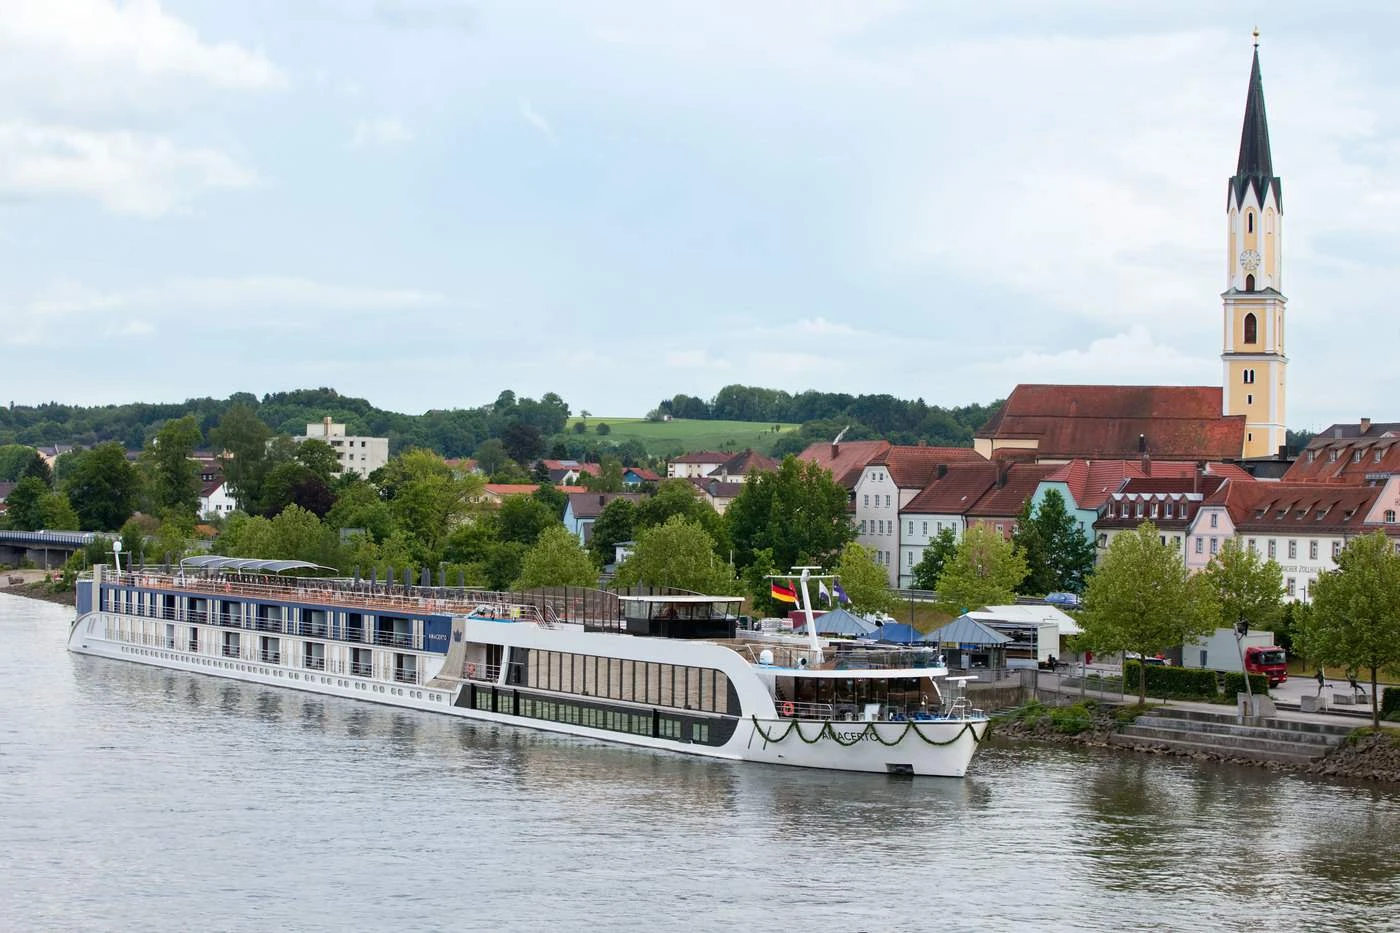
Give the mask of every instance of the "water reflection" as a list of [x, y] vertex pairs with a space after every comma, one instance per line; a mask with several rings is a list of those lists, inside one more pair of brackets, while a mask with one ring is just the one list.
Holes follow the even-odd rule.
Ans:
[[695, 758], [65, 654], [63, 609], [0, 598], [0, 878], [0, 913], [9, 929], [169, 927], [171, 917], [197, 916], [210, 929], [442, 928], [687, 931], [694, 929], [1072, 929], [1102, 931], [1290, 928], [1375, 929], [1392, 925], [1400, 862], [1400, 799], [1394, 791], [1153, 757], [996, 742], [982, 752], [966, 780], [892, 779]]

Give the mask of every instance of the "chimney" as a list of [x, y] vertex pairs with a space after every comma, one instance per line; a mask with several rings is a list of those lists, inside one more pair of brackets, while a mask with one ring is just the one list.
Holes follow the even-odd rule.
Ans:
[[1146, 434], [1140, 433], [1138, 440], [1138, 453], [1144, 453], [1147, 451], [1147, 445], [1145, 435]]
[[606, 504], [606, 495], [601, 493], [600, 493], [598, 498], [600, 507]]
[[947, 475], [948, 469], [947, 464], [938, 464], [936, 472], [936, 479], [942, 479]]
[[1360, 419], [1360, 434], [1365, 435], [1369, 431], [1371, 424], [1371, 419], [1364, 417]]
[[1144, 451], [1141, 456], [1141, 469], [1145, 477], [1150, 477], [1152, 474], [1152, 466], [1150, 454]]
[[918, 442], [917, 446], [922, 447], [927, 447], [928, 443], [927, 439], [921, 438]]
[[996, 485], [998, 489], [1003, 488], [1006, 484], [1011, 464], [1011, 460], [1003, 459], [998, 462]]
[[1193, 473], [1193, 493], [1199, 494], [1201, 491], [1202, 480], [1205, 469], [1205, 461], [1197, 461]]

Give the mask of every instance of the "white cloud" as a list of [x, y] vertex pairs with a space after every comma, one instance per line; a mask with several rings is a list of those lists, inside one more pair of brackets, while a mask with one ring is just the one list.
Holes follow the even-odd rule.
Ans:
[[361, 148], [375, 146], [389, 146], [407, 143], [413, 139], [412, 133], [396, 118], [386, 118], [382, 119], [361, 121], [355, 123], [350, 144], [352, 148]]
[[335, 283], [285, 276], [251, 276], [243, 277], [180, 278], [146, 289], [103, 291], [72, 284], [60, 285], [30, 300], [15, 302], [13, 312], [0, 315], [20, 323], [0, 334], [0, 342], [15, 345], [45, 344], [52, 335], [106, 323], [108, 332], [126, 336], [151, 333], [163, 325], [173, 325], [192, 312], [207, 312], [200, 325], [207, 329], [269, 325], [283, 328], [324, 327], [330, 320], [343, 325], [346, 315], [412, 312], [440, 308], [447, 299], [438, 292], [409, 289], [391, 289]]
[[529, 101], [522, 101], [520, 105], [520, 111], [523, 118], [553, 144], [557, 144], [557, 139], [551, 126], [547, 120], [535, 110]]
[[1218, 359], [1185, 354], [1156, 342], [1147, 327], [1136, 325], [1123, 332], [1091, 341], [1088, 345], [1054, 352], [1027, 351], [1001, 359], [971, 363], [965, 367], [969, 375], [982, 381], [996, 379], [1009, 388], [1020, 382], [1040, 382], [1074, 384], [1167, 384], [1202, 385], [1219, 384], [1222, 367]]
[[182, 147], [163, 137], [129, 132], [97, 132], [73, 127], [45, 126], [12, 122], [0, 124], [0, 193], [22, 196], [47, 195], [84, 196], [94, 198], [113, 211], [149, 216], [161, 215], [175, 209], [197, 191], [209, 188], [239, 188], [255, 184], [256, 174], [213, 149]]
[[111, 0], [7, 0], [0, 18], [0, 53], [22, 54], [50, 62], [54, 73], [75, 67], [104, 74], [108, 82], [125, 73], [151, 77], [193, 78], [219, 87], [242, 88], [277, 87], [285, 83], [285, 75], [263, 55], [229, 42], [205, 43], [191, 26], [165, 12], [157, 0], [131, 0], [123, 5]]

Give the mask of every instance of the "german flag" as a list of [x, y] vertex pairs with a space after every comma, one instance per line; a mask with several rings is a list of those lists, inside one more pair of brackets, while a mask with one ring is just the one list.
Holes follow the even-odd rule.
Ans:
[[771, 596], [775, 599], [781, 601], [795, 604], [797, 601], [797, 596], [795, 590], [792, 586], [774, 580], [771, 585]]

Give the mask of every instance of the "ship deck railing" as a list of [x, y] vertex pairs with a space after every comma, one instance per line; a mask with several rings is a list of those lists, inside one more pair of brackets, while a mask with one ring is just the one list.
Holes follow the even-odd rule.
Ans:
[[964, 699], [957, 699], [943, 707], [932, 707], [922, 704], [902, 704], [878, 703], [777, 701], [779, 718], [786, 719], [825, 721], [884, 722], [913, 722], [960, 721], [985, 718], [984, 710], [970, 706]]

